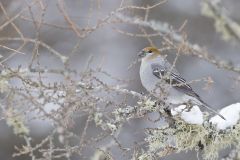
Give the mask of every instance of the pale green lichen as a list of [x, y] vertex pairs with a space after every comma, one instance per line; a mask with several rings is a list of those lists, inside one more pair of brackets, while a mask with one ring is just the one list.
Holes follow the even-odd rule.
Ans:
[[176, 121], [176, 130], [174, 134], [176, 146], [178, 153], [179, 151], [188, 150], [197, 149], [198, 147], [199, 142], [204, 143], [205, 143], [205, 140], [208, 134], [208, 130], [204, 127], [202, 125], [188, 124], [185, 122], [181, 120], [177, 120], [179, 121]]
[[144, 153], [138, 157], [137, 160], [153, 160], [154, 159], [152, 155], [145, 153]]
[[213, 131], [212, 136], [208, 138], [208, 141], [206, 141], [206, 146], [204, 149], [204, 153], [203, 155], [204, 159], [209, 160], [216, 159], [218, 158], [218, 154], [220, 150], [224, 149], [233, 145], [237, 146], [239, 145], [240, 133], [240, 124], [237, 124], [235, 127], [224, 131], [224, 133], [214, 132]]
[[216, 29], [216, 31], [221, 33], [222, 34], [222, 38], [227, 41], [233, 39], [240, 39], [240, 25], [238, 24], [227, 16], [223, 9], [221, 9], [219, 5], [217, 4], [221, 2], [213, 2], [205, 0], [206, 1], [202, 1], [202, 4], [201, 11], [204, 16], [214, 19], [215, 23], [214, 25]]
[[114, 111], [112, 112], [115, 118], [116, 123], [117, 122], [120, 122], [125, 120], [132, 119], [130, 118], [134, 115], [134, 111], [135, 112], [137, 107], [127, 106], [124, 108], [118, 108]]
[[140, 156], [139, 155], [138, 160], [152, 160], [153, 159], [152, 156], [151, 156], [147, 154], [144, 154]]
[[96, 125], [96, 126], [100, 126], [102, 124], [103, 120], [102, 121], [103, 114], [98, 112], [97, 111], [94, 115], [94, 121]]
[[149, 138], [148, 136], [145, 140], [149, 143], [149, 151], [151, 152], [155, 152], [169, 145], [172, 141], [172, 137], [174, 130], [174, 129], [167, 127], [163, 127], [161, 128], [157, 128], [150, 131]]
[[236, 151], [235, 157], [233, 154], [234, 158], [232, 158], [232, 159], [236, 158], [234, 159], [239, 160], [240, 158], [240, 150], [239, 147]]
[[106, 124], [107, 126], [111, 131], [113, 133], [117, 131], [117, 126], [116, 125], [111, 123], [108, 123]]
[[236, 159], [240, 159], [240, 145], [239, 143], [236, 147], [235, 154]]
[[226, 22], [224, 20], [220, 15], [216, 15], [216, 14], [211, 8], [207, 2], [203, 1], [202, 4], [202, 8], [201, 8], [202, 10], [201, 11], [204, 16], [211, 18], [213, 18], [215, 22], [214, 27], [215, 25], [216, 31], [217, 31], [223, 34], [222, 35], [222, 36], [224, 40], [229, 40], [231, 39], [231, 35], [226, 27]]
[[101, 129], [105, 130], [109, 129], [109, 128], [103, 118], [103, 114], [99, 112], [97, 112], [93, 114], [93, 119], [95, 123], [95, 125], [101, 127]]
[[91, 159], [92, 160], [113, 160], [112, 156], [106, 151], [105, 150], [105, 149], [100, 150], [99, 148], [98, 151], [97, 149]]
[[146, 140], [149, 144], [149, 151], [152, 152], [156, 152], [157, 150], [164, 149], [165, 147], [173, 145], [177, 150], [175, 151], [179, 152], [181, 151], [194, 149], [198, 147], [199, 142], [203, 142], [203, 144], [208, 133], [206, 129], [201, 125], [196, 125], [188, 124], [185, 122], [180, 120], [176, 122], [176, 127], [174, 128], [167, 127], [159, 129], [157, 129], [151, 132], [151, 134]]
[[70, 58], [65, 56], [59, 55], [61, 60], [64, 64], [68, 62], [69, 59]]
[[103, 114], [99, 112], [95, 112], [97, 113], [94, 113], [93, 118], [96, 125], [96, 126], [100, 126], [103, 130], [107, 130], [107, 129], [111, 131], [112, 133], [112, 134], [117, 131], [118, 128], [114, 123], [106, 122], [107, 121], [103, 119]]
[[154, 101], [150, 98], [147, 99], [142, 101], [137, 102], [140, 107], [140, 110], [143, 111], [156, 111], [156, 104], [155, 106], [156, 102], [157, 101]]
[[[172, 150], [169, 152], [179, 152], [192, 150], [196, 150], [197, 152], [201, 151], [203, 160], [214, 160], [218, 159], [219, 152], [227, 147], [240, 145], [239, 143], [240, 135], [240, 124], [235, 125], [233, 128], [226, 130], [222, 131], [216, 130], [218, 129], [207, 121], [202, 124], [190, 124], [186, 122], [178, 116], [172, 116], [172, 124], [158, 128], [147, 128], [147, 136], [145, 140], [148, 144], [148, 149], [139, 156], [140, 158], [148, 160], [156, 156], [162, 157], [168, 155], [168, 148]], [[154, 112], [159, 112], [164, 115], [165, 110], [160, 109], [163, 107], [157, 106], [155, 102], [150, 99], [146, 99], [138, 102], [138, 110], [145, 113]], [[207, 120], [208, 115], [205, 115], [205, 119]], [[167, 151], [167, 154], [164, 152]]]
[[9, 108], [5, 113], [6, 115], [6, 119], [7, 125], [12, 127], [14, 132], [14, 134], [21, 136], [24, 135], [28, 135], [29, 133], [29, 129], [24, 123], [24, 119], [22, 115], [18, 113], [17, 112], [17, 111], [12, 108]]
[[198, 150], [196, 151], [203, 150], [203, 159], [208, 160], [213, 160], [218, 159], [218, 155], [221, 150], [234, 145], [234, 146], [239, 145], [240, 133], [240, 124], [237, 124], [234, 128], [223, 131], [218, 131], [214, 128], [209, 125], [211, 124], [206, 123], [202, 125], [187, 124], [187, 123], [180, 119], [176, 119], [175, 126], [173, 127], [167, 127], [155, 129], [148, 133], [148, 137], [146, 139], [149, 145], [149, 150], [148, 148], [149, 153], [155, 153], [162, 150], [167, 147], [172, 145], [175, 149], [176, 152], [191, 150]]
[[8, 91], [9, 87], [9, 82], [4, 78], [0, 78], [0, 93], [3, 93]]

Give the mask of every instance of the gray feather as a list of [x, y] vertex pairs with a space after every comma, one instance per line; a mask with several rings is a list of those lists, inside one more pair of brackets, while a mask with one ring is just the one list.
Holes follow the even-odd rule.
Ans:
[[[167, 68], [165, 68], [162, 66], [158, 64], [153, 64], [151, 65], [152, 69], [152, 73], [157, 77], [160, 79], [164, 79], [167, 83], [172, 85], [172, 87], [173, 87], [179, 91], [183, 93], [196, 98], [200, 100], [200, 98], [198, 94], [194, 92], [190, 85], [187, 84], [185, 79], [180, 76], [179, 74], [172, 72], [168, 72]], [[168, 73], [170, 75], [167, 77]]]
[[192, 87], [188, 84], [187, 84], [185, 79], [180, 76], [180, 74], [172, 72], [169, 72], [169, 68], [162, 66], [158, 64], [155, 63], [151, 65], [153, 75], [160, 79], [163, 79], [169, 84], [177, 90], [183, 93], [196, 98], [196, 99], [202, 103], [202, 106], [213, 112], [218, 115], [225, 120], [225, 118], [210, 107], [209, 106], [209, 105], [204, 102], [197, 93], [193, 91]]

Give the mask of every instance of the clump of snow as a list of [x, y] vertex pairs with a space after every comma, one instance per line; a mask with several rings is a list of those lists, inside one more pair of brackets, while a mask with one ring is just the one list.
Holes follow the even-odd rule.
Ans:
[[181, 117], [183, 120], [190, 124], [202, 124], [203, 122], [203, 114], [199, 108], [198, 106], [193, 106], [191, 110], [190, 111], [186, 111], [182, 112]]
[[173, 116], [178, 115], [178, 114], [183, 112], [186, 107], [186, 105], [181, 105], [175, 108], [171, 109], [171, 113]]
[[215, 125], [216, 125], [217, 129], [222, 130], [226, 129], [226, 128], [234, 126], [239, 121], [240, 115], [240, 103], [235, 103], [237, 104], [232, 104], [223, 108], [219, 113], [227, 120], [222, 119], [221, 117], [217, 115], [211, 118], [209, 122]]
[[181, 105], [171, 110], [171, 114], [174, 116], [180, 114], [181, 119], [182, 119], [186, 122], [190, 124], [197, 124], [201, 125], [203, 122], [203, 114], [199, 108], [199, 107], [195, 105], [196, 106], [194, 106], [189, 110], [190, 109], [186, 108], [186, 105]]

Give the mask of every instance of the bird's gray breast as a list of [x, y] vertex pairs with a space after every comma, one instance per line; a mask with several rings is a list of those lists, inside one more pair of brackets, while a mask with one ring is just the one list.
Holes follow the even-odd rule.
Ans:
[[[168, 97], [166, 101], [168, 101], [175, 104], [176, 103], [177, 104], [189, 98], [189, 96], [183, 96], [183, 93], [180, 92], [174, 88], [169, 84], [164, 81], [164, 78], [161, 82], [161, 70], [165, 70], [165, 74], [170, 70], [171, 70], [177, 74], [179, 73], [177, 72], [174, 67], [173, 69], [169, 63], [162, 59], [156, 59], [156, 60], [149, 62], [150, 61], [145, 61], [143, 60], [140, 67], [140, 76], [142, 84], [149, 92], [151, 92], [158, 97], [163, 94], [162, 92], [169, 96], [166, 97]], [[154, 69], [156, 72], [159, 71], [159, 73], [154, 74]], [[159, 76], [156, 76], [156, 74], [159, 74]]]
[[152, 70], [151, 63], [146, 63], [144, 60], [141, 64], [140, 69], [140, 78], [143, 86], [149, 91], [153, 91], [156, 87], [156, 86], [160, 80], [161, 79], [157, 78], [155, 75], [154, 76], [152, 72], [153, 72]]

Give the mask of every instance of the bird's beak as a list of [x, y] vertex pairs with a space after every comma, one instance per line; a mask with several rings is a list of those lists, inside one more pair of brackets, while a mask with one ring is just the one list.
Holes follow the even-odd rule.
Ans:
[[140, 58], [144, 57], [145, 53], [143, 50], [138, 53], [138, 57]]

